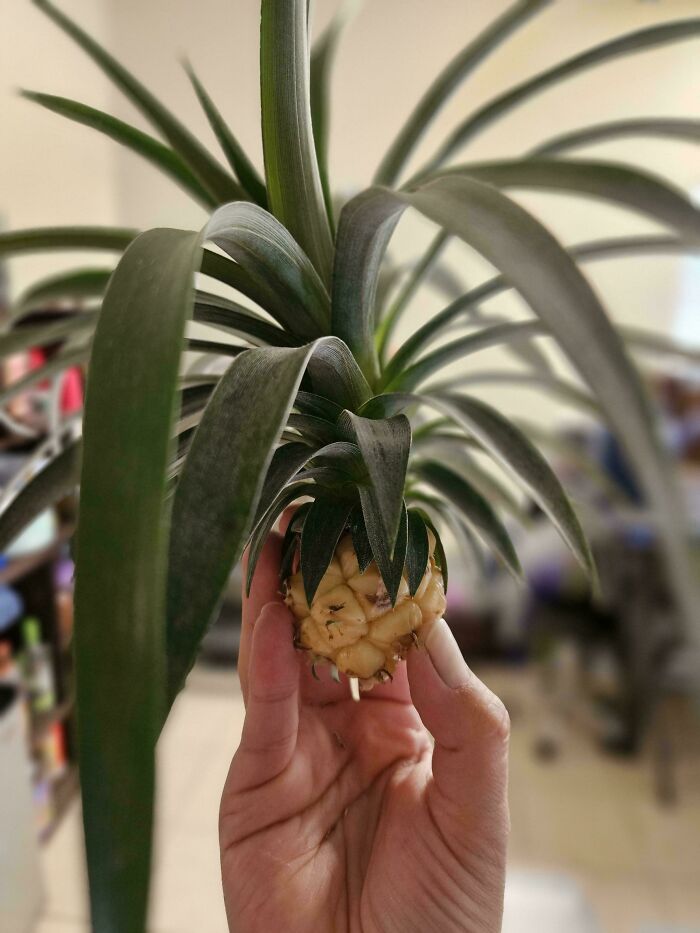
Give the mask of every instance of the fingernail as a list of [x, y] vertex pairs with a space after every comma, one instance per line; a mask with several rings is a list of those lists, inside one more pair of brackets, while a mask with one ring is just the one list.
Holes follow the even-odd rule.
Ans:
[[430, 628], [426, 635], [424, 643], [435, 669], [448, 688], [455, 688], [467, 683], [471, 676], [471, 672], [463, 657], [456, 641], [449, 627], [444, 619], [439, 619]]

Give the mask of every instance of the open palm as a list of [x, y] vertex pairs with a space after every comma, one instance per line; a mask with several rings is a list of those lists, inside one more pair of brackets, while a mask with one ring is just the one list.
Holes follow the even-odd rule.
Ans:
[[350, 698], [347, 684], [313, 680], [304, 658], [292, 647], [291, 617], [277, 595], [276, 570], [279, 565], [279, 538], [268, 541], [245, 612], [239, 669], [247, 708], [242, 740], [231, 765], [222, 800], [220, 826], [223, 882], [230, 930], [236, 933], [317, 933], [353, 931], [392, 933], [468, 931], [490, 933], [500, 930], [507, 830], [507, 719], [501, 703], [469, 672], [444, 622], [437, 623], [425, 638], [426, 650], [412, 651], [392, 683], [377, 687], [357, 704]]

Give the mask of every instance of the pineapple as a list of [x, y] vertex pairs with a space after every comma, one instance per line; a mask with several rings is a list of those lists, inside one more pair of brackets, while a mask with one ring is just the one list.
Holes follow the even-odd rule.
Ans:
[[[145, 929], [156, 738], [192, 664], [234, 564], [248, 545], [248, 588], [264, 541], [286, 507], [299, 504], [284, 539], [279, 579], [296, 622], [295, 641], [313, 663], [368, 686], [391, 675], [424, 626], [443, 613], [449, 575], [440, 534], [453, 533], [480, 560], [487, 551], [517, 577], [521, 568], [502, 511], [517, 519], [523, 511], [498, 478], [502, 470], [542, 507], [587, 573], [594, 571], [585, 535], [560, 482], [523, 429], [473, 392], [483, 375], [470, 369], [440, 380], [443, 367], [497, 344], [511, 350], [521, 368], [500, 373], [501, 381], [543, 389], [553, 398], [603, 411], [630, 454], [656, 513], [678, 599], [695, 620], [698, 608], [669, 474], [638, 373], [578, 263], [629, 253], [682, 248], [700, 239], [700, 213], [676, 188], [631, 166], [569, 158], [569, 149], [632, 132], [698, 140], [695, 121], [642, 119], [590, 126], [546, 140], [525, 157], [447, 165], [482, 129], [556, 82], [610, 59], [700, 34], [700, 19], [656, 24], [602, 44], [520, 82], [466, 116], [425, 165], [404, 181], [406, 165], [440, 107], [486, 56], [549, 4], [549, 0], [517, 0], [449, 63], [414, 109], [379, 167], [372, 186], [344, 203], [334, 201], [327, 165], [329, 71], [345, 11], [309, 50], [309, 0], [261, 0], [261, 102], [264, 173], [250, 161], [193, 69], [188, 75], [227, 162], [226, 166], [125, 68], [49, 0], [34, 2], [98, 64], [152, 126], [160, 139], [79, 101], [33, 91], [25, 96], [56, 113], [97, 129], [149, 160], [202, 206], [210, 218], [200, 231], [49, 227], [0, 234], [0, 255], [50, 248], [124, 252], [115, 269], [75, 267], [38, 283], [18, 299], [10, 325], [49, 302], [80, 299], [85, 307], [72, 321], [13, 329], [0, 336], [0, 356], [61, 339], [63, 346], [47, 365], [3, 390], [4, 400], [66, 367], [90, 362], [83, 433], [61, 431], [26, 470], [32, 482], [0, 503], [0, 543], [7, 543], [38, 513], [80, 483], [75, 642], [84, 818], [95, 930]], [[565, 249], [537, 219], [502, 192], [511, 186], [560, 190], [638, 209], [678, 235], [597, 240]], [[416, 211], [437, 229], [427, 250], [407, 272], [390, 262], [390, 237], [406, 208]], [[499, 273], [470, 291], [444, 269], [441, 252], [449, 241], [461, 241], [481, 254]], [[431, 284], [449, 290], [451, 302], [402, 341], [395, 339], [406, 307]], [[480, 303], [513, 288], [534, 314], [524, 321], [482, 313]], [[544, 336], [557, 343], [587, 388], [558, 377], [537, 340]], [[653, 335], [624, 331], [629, 346], [654, 347]], [[190, 333], [190, 321], [207, 328], [206, 338]]]
[[415, 640], [422, 625], [435, 621], [442, 616], [446, 604], [442, 574], [434, 559], [436, 538], [428, 531], [429, 553], [418, 587], [412, 592], [405, 571], [401, 578], [396, 599], [392, 601], [374, 560], [361, 571], [350, 533], [343, 534], [337, 546], [333, 559], [324, 573], [310, 604], [307, 600], [303, 576], [299, 570], [285, 581], [285, 600], [296, 620], [295, 644], [309, 652], [312, 664], [331, 662], [337, 671], [359, 679], [364, 687], [370, 688], [375, 680], [382, 681], [392, 676], [397, 663]]

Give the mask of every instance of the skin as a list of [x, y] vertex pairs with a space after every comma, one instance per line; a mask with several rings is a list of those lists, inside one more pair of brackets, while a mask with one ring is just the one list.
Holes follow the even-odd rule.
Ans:
[[425, 646], [410, 651], [391, 684], [377, 686], [356, 704], [350, 697], [347, 681], [337, 685], [323, 671], [321, 684], [312, 678], [306, 657], [292, 645], [292, 617], [279, 596], [277, 579], [281, 538], [272, 534], [258, 565], [250, 598], [244, 602], [239, 671], [247, 711], [241, 742], [232, 760], [220, 807], [220, 844], [224, 893], [230, 933], [481, 933], [500, 932], [508, 829], [507, 784], [508, 717], [502, 704], [468, 669], [444, 622], [435, 623], [433, 634], [420, 631]]

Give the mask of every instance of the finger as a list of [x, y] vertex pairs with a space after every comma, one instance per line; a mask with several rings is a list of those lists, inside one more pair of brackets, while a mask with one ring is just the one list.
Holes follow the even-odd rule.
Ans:
[[[433, 778], [440, 799], [453, 817], [465, 817], [471, 820], [483, 818], [507, 821], [507, 762], [509, 727], [508, 715], [503, 704], [469, 669], [446, 622], [442, 618], [428, 629], [423, 638], [424, 650], [409, 651], [408, 674], [412, 700], [424, 724], [435, 740], [433, 756]], [[503, 825], [494, 825], [502, 833]]]
[[254, 628], [248, 670], [248, 698], [245, 720], [240, 744], [232, 763], [228, 784], [230, 790], [236, 793], [274, 779], [289, 764], [296, 745], [299, 719], [299, 666], [292, 640], [292, 616], [284, 605], [274, 602], [263, 607]]
[[[276, 601], [282, 602], [278, 577], [281, 558], [282, 536], [271, 532], [264, 545], [256, 566], [249, 596], [245, 597], [245, 581], [242, 605], [241, 634], [238, 657], [238, 670], [244, 701], [248, 693], [248, 666], [254, 625], [264, 606], [268, 603]], [[246, 551], [243, 561], [243, 580], [247, 580], [248, 552]]]

